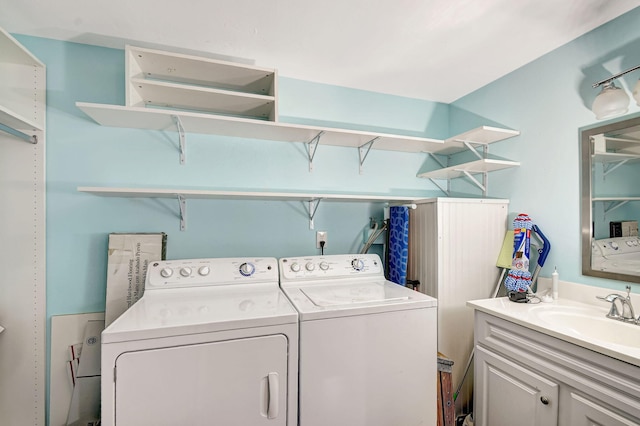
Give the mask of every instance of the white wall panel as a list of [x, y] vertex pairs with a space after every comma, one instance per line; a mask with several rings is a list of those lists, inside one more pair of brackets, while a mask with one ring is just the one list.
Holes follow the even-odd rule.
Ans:
[[[45, 253], [45, 149], [45, 132], [24, 126], [14, 129], [38, 137], [38, 143], [34, 144], [0, 131], [0, 237], [0, 325], [5, 328], [0, 334], [0, 423], [4, 426], [44, 425], [45, 421]], [[25, 53], [21, 48], [0, 50], [0, 69], [4, 78], [0, 79], [0, 86], [5, 86], [0, 93], [8, 95], [0, 97], [0, 107], [9, 112], [3, 118], [10, 123], [23, 122], [44, 123], [45, 68], [42, 64], [23, 63]], [[16, 41], [1, 31], [2, 43], [5, 47]], [[25, 120], [12, 120], [18, 113]]]
[[[419, 204], [416, 210], [410, 211], [410, 226], [408, 279], [420, 279], [421, 291], [438, 299], [438, 351], [454, 361], [452, 378], [455, 391], [463, 376], [467, 361], [473, 346], [473, 310], [465, 306], [467, 301], [491, 297], [500, 273], [496, 263], [507, 228], [508, 200], [437, 198]], [[457, 406], [468, 403], [473, 375], [469, 375], [460, 396], [456, 402]]]

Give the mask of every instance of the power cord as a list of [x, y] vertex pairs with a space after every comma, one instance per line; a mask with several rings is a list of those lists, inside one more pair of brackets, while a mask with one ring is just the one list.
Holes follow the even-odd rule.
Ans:
[[324, 251], [325, 241], [320, 241], [321, 254], [322, 256], [324, 253]]

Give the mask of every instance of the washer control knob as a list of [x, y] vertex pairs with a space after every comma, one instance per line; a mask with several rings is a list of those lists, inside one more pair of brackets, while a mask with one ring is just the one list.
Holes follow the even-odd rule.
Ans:
[[321, 270], [325, 271], [329, 269], [329, 265], [328, 262], [324, 261], [323, 261], [321, 262], [320, 262], [319, 266]]
[[354, 258], [351, 263], [354, 270], [358, 271], [362, 271], [360, 270], [364, 269], [364, 262], [362, 259]]
[[167, 278], [171, 277], [173, 274], [173, 270], [170, 268], [166, 267], [166, 268], [161, 269], [160, 274], [162, 277]]
[[180, 269], [180, 275], [182, 275], [184, 277], [188, 277], [190, 276], [192, 271], [191, 268], [187, 267], [184, 267]]
[[299, 272], [301, 268], [299, 264], [297, 263], [292, 263], [290, 267], [291, 271], [295, 272]]
[[207, 266], [201, 266], [198, 270], [199, 275], [204, 276], [210, 275], [209, 274], [210, 272], [210, 268]]
[[609, 243], [609, 245], [612, 249], [617, 250], [618, 250], [619, 246], [616, 242], [613, 241]]
[[312, 262], [307, 262], [305, 265], [305, 269], [308, 271], [313, 271], [315, 268], [315, 264]]
[[246, 263], [241, 264], [239, 270], [239, 271], [242, 275], [247, 277], [252, 275], [255, 271], [255, 266], [248, 262], [244, 262]]

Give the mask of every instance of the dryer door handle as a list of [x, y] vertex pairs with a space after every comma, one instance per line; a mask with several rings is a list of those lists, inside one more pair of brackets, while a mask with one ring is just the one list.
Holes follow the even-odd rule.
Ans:
[[267, 417], [270, 419], [275, 419], [279, 414], [279, 374], [276, 372], [270, 372], [268, 375], [268, 406]]

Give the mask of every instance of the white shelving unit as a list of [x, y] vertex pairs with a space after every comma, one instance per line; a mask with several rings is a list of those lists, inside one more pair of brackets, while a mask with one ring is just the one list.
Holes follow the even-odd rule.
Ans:
[[44, 130], [45, 91], [43, 86], [46, 75], [45, 65], [37, 59], [8, 33], [0, 28], [0, 80], [11, 84], [0, 84], [0, 131], [11, 134], [13, 137], [22, 139], [32, 143], [37, 143], [36, 131]]
[[126, 70], [126, 105], [133, 107], [151, 106], [181, 110], [196, 111], [230, 115], [263, 120], [277, 121], [277, 73], [275, 69], [262, 68], [195, 56], [130, 46], [126, 46], [125, 52]]
[[243, 200], [292, 201], [305, 202], [308, 206], [307, 211], [311, 229], [313, 229], [313, 220], [316, 211], [321, 201], [334, 202], [381, 202], [395, 205], [412, 204], [416, 201], [416, 197], [389, 196], [383, 195], [343, 194], [319, 193], [269, 192], [230, 191], [210, 190], [176, 189], [123, 188], [107, 187], [78, 187], [77, 191], [88, 193], [99, 196], [129, 198], [163, 198], [176, 199], [178, 202], [181, 231], [186, 229], [186, 203], [188, 199], [210, 199]]
[[[518, 131], [486, 126], [482, 126], [445, 140], [442, 147], [429, 152], [433, 158], [442, 168], [418, 174], [418, 177], [431, 179], [444, 193], [449, 194], [449, 188], [444, 188], [435, 180], [448, 180], [463, 177], [467, 178], [483, 191], [483, 195], [487, 195], [487, 174], [490, 172], [520, 166], [519, 162], [513, 161], [492, 159], [488, 158], [488, 148], [489, 144], [520, 135]], [[477, 160], [449, 166], [450, 156], [470, 150], [477, 158]], [[447, 164], [443, 163], [436, 155], [447, 156]], [[478, 181], [475, 177], [478, 173], [482, 175], [482, 182]], [[478, 152], [478, 148], [482, 148], [482, 153]]]
[[45, 201], [45, 161], [46, 67], [11, 35], [0, 28], [0, 195], [3, 205], [0, 226], [0, 268], [4, 271], [0, 288], [0, 406], [1, 424], [41, 425], [45, 423], [46, 316]]

